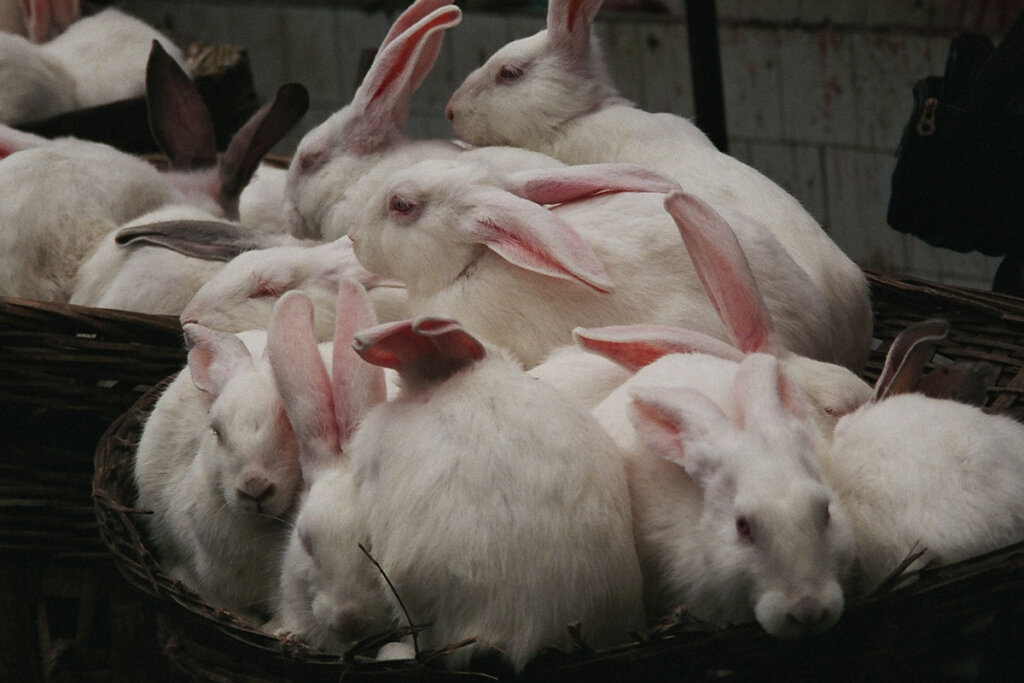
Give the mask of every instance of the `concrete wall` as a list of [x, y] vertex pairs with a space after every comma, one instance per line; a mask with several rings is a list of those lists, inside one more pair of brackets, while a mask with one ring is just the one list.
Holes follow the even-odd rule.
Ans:
[[[998, 259], [937, 249], [887, 228], [885, 217], [895, 149], [911, 107], [911, 85], [922, 76], [941, 74], [950, 37], [964, 30], [982, 31], [998, 39], [1024, 6], [1024, 0], [850, 0], [840, 3], [823, 0], [718, 0], [719, 32], [731, 153], [770, 176], [799, 198], [847, 253], [862, 266], [889, 272], [911, 274], [937, 281], [988, 289]], [[117, 4], [157, 25], [208, 41], [238, 44], [248, 48], [258, 91], [265, 97], [284, 81], [297, 80], [309, 87], [314, 104], [303, 125], [313, 126], [348, 102], [354, 90], [360, 51], [378, 46], [393, 17], [324, 3], [238, 2], [183, 2], [131, 0]], [[617, 84], [625, 95], [647, 110], [693, 115], [685, 16], [679, 11], [671, 15], [607, 14], [598, 24]], [[463, 23], [448, 33], [440, 60], [414, 101], [409, 133], [419, 137], [450, 136], [442, 107], [463, 77], [507, 41], [543, 28], [543, 15], [487, 13], [468, 3]], [[299, 133], [284, 144], [283, 153], [292, 150]]]

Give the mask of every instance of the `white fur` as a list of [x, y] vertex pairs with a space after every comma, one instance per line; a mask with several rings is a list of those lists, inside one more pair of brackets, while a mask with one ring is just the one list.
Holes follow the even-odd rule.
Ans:
[[157, 40], [183, 69], [187, 69], [183, 53], [163, 34], [138, 19], [113, 8], [108, 8], [96, 14], [75, 21], [60, 35], [39, 47], [60, 63], [71, 75], [74, 86], [75, 99], [79, 107], [85, 108], [124, 99], [140, 97], [146, 93], [146, 65], [153, 41]]
[[400, 284], [378, 278], [361, 266], [353, 254], [350, 239], [340, 238], [334, 242], [312, 246], [285, 246], [251, 251], [240, 255], [225, 264], [197, 290], [179, 311], [183, 322], [197, 322], [212, 328], [235, 332], [266, 326], [276, 299], [287, 290], [301, 289], [311, 298], [315, 309], [316, 338], [326, 341], [333, 338], [338, 285], [342, 278], [357, 279], [366, 289], [379, 321], [391, 321], [406, 317], [405, 290]]
[[[844, 607], [843, 588], [853, 557], [853, 536], [849, 524], [820, 477], [812, 434], [805, 423], [779, 404], [779, 395], [748, 383], [752, 373], [776, 362], [763, 354], [752, 354], [741, 363], [699, 354], [673, 354], [650, 364], [610, 394], [593, 413], [627, 455], [637, 546], [645, 578], [645, 595], [650, 617], [658, 617], [683, 604], [697, 617], [722, 625], [757, 620], [769, 633], [782, 637], [795, 637], [822, 630], [835, 622]], [[689, 426], [671, 435], [651, 438], [634, 404], [638, 398], [694, 410], [704, 404], [704, 414], [695, 411]], [[752, 541], [737, 534], [737, 523], [742, 516], [753, 527]], [[670, 421], [655, 419], [653, 423], [663, 425]]]
[[542, 362], [527, 371], [530, 376], [545, 382], [559, 390], [588, 409], [593, 409], [617, 387], [631, 376], [630, 372], [614, 362], [574, 346], [566, 346], [554, 349]]
[[628, 631], [642, 625], [639, 572], [631, 538], [629, 505], [622, 456], [584, 410], [544, 383], [531, 379], [507, 358], [489, 349], [484, 358], [437, 384], [406, 383], [398, 397], [369, 411], [349, 445], [359, 505], [364, 512], [370, 550], [394, 584], [414, 623], [433, 624], [418, 635], [421, 649], [433, 649], [472, 636], [479, 644], [452, 653], [445, 664], [457, 668], [479, 649], [499, 648], [517, 670], [547, 645], [571, 650], [566, 624], [580, 620], [584, 639], [597, 648], [626, 641]]
[[40, 120], [78, 108], [72, 76], [61, 62], [49, 55], [20, 35], [0, 33], [0, 82], [4, 83], [0, 91], [0, 122], [16, 124]]
[[857, 534], [861, 592], [870, 592], [914, 550], [927, 551], [910, 569], [929, 564], [946, 564], [991, 551], [1024, 539], [1024, 499], [1019, 488], [1024, 478], [1024, 425], [1008, 417], [984, 413], [978, 408], [954, 401], [929, 398], [918, 394], [902, 394], [867, 405], [839, 421], [825, 469], [829, 480], [848, 511]]
[[[223, 387], [215, 396], [199, 388], [187, 366], [162, 394], [145, 426], [137, 452], [134, 474], [139, 493], [137, 506], [154, 512], [143, 522], [167, 573], [194, 589], [210, 603], [256, 615], [267, 613], [278, 583], [277, 557], [287, 539], [287, 519], [300, 484], [298, 445], [287, 420], [268, 363], [262, 356], [266, 335], [259, 331], [238, 335], [245, 346], [239, 353], [222, 358]], [[258, 490], [260, 479], [275, 485], [272, 494], [258, 506], [239, 492]]]
[[[669, 114], [655, 114], [638, 110], [619, 95], [608, 75], [599, 45], [590, 36], [590, 23], [601, 0], [573, 5], [580, 9], [569, 32], [563, 23], [568, 3], [554, 0], [549, 5], [548, 30], [507, 44], [468, 77], [451, 98], [447, 110], [457, 136], [474, 145], [514, 145], [545, 153], [570, 164], [615, 161], [640, 163], [674, 177], [687, 192], [700, 198], [718, 210], [732, 209], [763, 224], [826, 297], [840, 363], [859, 371], [869, 353], [872, 323], [866, 280], [862, 272], [834, 243], [804, 208], [777, 184], [737, 159], [717, 151], [700, 130], [686, 119]], [[501, 78], [502, 67], [521, 68], [521, 77], [510, 80]]]
[[[496, 200], [509, 196], [503, 189], [506, 178], [484, 167], [457, 161], [431, 160], [400, 171], [368, 175], [361, 184], [368, 201], [346, 218], [358, 258], [371, 270], [406, 282], [412, 313], [456, 317], [472, 331], [513, 352], [528, 367], [538, 364], [553, 348], [570, 343], [573, 327], [650, 322], [684, 326], [728, 340], [727, 332], [700, 286], [675, 224], [663, 207], [664, 196], [657, 193], [628, 193], [597, 197], [552, 208], [550, 212], [576, 230], [606, 269], [613, 287], [611, 293], [602, 293], [583, 285], [523, 270], [463, 236], [477, 220], [490, 215]], [[826, 304], [805, 273], [795, 265], [775, 239], [761, 225], [726, 210], [725, 215], [743, 244], [784, 345], [803, 355], [832, 360], [834, 342]], [[388, 204], [395, 195], [415, 203], [417, 208], [408, 216], [394, 216]]]
[[[68, 301], [78, 267], [110, 231], [135, 217], [165, 204], [196, 200], [209, 211], [216, 211], [216, 205], [209, 197], [204, 201], [196, 195], [187, 195], [170, 181], [171, 176], [161, 173], [144, 161], [101, 144], [65, 139], [49, 145], [16, 152], [0, 161], [0, 193], [5, 199], [0, 205], [0, 250], [4, 255], [0, 268], [0, 294], [50, 301]], [[203, 186], [203, 177], [197, 176], [192, 184]]]

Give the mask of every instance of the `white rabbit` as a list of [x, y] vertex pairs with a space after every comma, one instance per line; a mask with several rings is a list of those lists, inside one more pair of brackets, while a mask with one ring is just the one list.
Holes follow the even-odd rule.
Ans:
[[[189, 324], [183, 329], [190, 348], [188, 365], [160, 396], [145, 426], [137, 451], [134, 476], [139, 491], [137, 506], [154, 512], [144, 523], [166, 572], [198, 592], [208, 602], [257, 617], [268, 614], [278, 586], [277, 558], [288, 538], [288, 522], [301, 482], [298, 443], [289, 423], [264, 348], [276, 342], [259, 330], [236, 335]], [[297, 324], [286, 313], [272, 320], [270, 330]]]
[[617, 161], [639, 163], [675, 178], [687, 192], [695, 195], [720, 212], [727, 207], [758, 220], [772, 233], [825, 296], [837, 329], [835, 336], [838, 361], [856, 371], [861, 369], [870, 349], [872, 322], [866, 279], [858, 267], [842, 252], [796, 199], [751, 167], [715, 149], [698, 127], [680, 116], [643, 112], [619, 95], [608, 74], [600, 48], [591, 35], [591, 24], [603, 0], [551, 0], [548, 6], [547, 29], [504, 46], [468, 77], [453, 95], [445, 110], [457, 136], [474, 145], [515, 145], [547, 154], [570, 164]]
[[[872, 394], [871, 386], [847, 368], [792, 353], [780, 339], [749, 264], [733, 231], [721, 217], [691, 197], [675, 191], [666, 198], [665, 205], [677, 225], [704, 290], [728, 331], [733, 347], [692, 330], [645, 324], [574, 331], [574, 338], [580, 346], [614, 360], [627, 369], [635, 371], [670, 353], [701, 353], [739, 362], [746, 353], [769, 353], [777, 357], [790, 389], [799, 391], [808, 402], [809, 416], [815, 425], [819, 451], [823, 452], [827, 447], [837, 420], [867, 402]], [[723, 382], [731, 381], [731, 372], [722, 378]]]
[[422, 318], [379, 326], [356, 334], [355, 349], [366, 361], [398, 370], [403, 384], [397, 397], [368, 411], [345, 449], [354, 473], [357, 501], [366, 521], [368, 548], [391, 581], [413, 624], [428, 626], [418, 636], [420, 648], [433, 649], [474, 636], [477, 644], [451, 653], [445, 664], [459, 668], [477, 652], [499, 651], [517, 671], [544, 647], [572, 648], [567, 623], [580, 621], [584, 639], [597, 648], [627, 641], [627, 631], [643, 625], [640, 578], [631, 532], [628, 492], [622, 456], [586, 410], [547, 385], [529, 377], [508, 357], [481, 343], [451, 319]]
[[[426, 160], [404, 170], [366, 176], [368, 202], [357, 212], [345, 215], [358, 259], [371, 271], [406, 282], [413, 314], [455, 316], [469, 329], [515, 354], [528, 368], [542, 361], [553, 348], [570, 343], [573, 327], [649, 322], [686, 326], [726, 339], [728, 334], [700, 286], [673, 220], [665, 211], [662, 193], [678, 188], [674, 182], [633, 165], [602, 164], [551, 168], [501, 174], [461, 160]], [[756, 223], [736, 218], [733, 226], [746, 250], [786, 347], [802, 354], [831, 361], [833, 350], [829, 313], [819, 292], [774, 239]], [[560, 205], [549, 209], [537, 202]]]
[[[379, 169], [384, 176], [426, 158], [452, 158], [466, 152], [466, 147], [452, 141], [408, 139], [404, 131], [411, 99], [437, 59], [444, 32], [461, 21], [461, 9], [451, 5], [452, 0], [415, 0], [397, 19], [384, 39], [370, 68], [349, 104], [307, 133], [298, 145], [288, 172], [285, 213], [292, 233], [299, 237], [333, 240], [346, 234], [348, 226], [342, 212], [347, 203], [362, 204], [365, 192], [355, 186], [372, 169]], [[468, 155], [479, 163], [488, 163], [507, 170], [562, 165], [548, 156], [510, 148], [472, 150]]]
[[[694, 616], [723, 626], [757, 620], [768, 633], [786, 639], [823, 631], [838, 620], [844, 605], [843, 588], [853, 561], [854, 540], [851, 527], [821, 477], [807, 425], [791, 411], [775, 357], [764, 354], [752, 354], [738, 364], [710, 356], [690, 357], [692, 372], [681, 382], [656, 371], [660, 361], [647, 367], [612, 393], [593, 413], [627, 454], [637, 545], [645, 580], [645, 599], [652, 619], [684, 604]], [[734, 381], [723, 386], [719, 364], [734, 372]]]
[[[40, 49], [63, 65], [72, 78], [77, 107], [86, 108], [120, 100], [144, 96], [146, 92], [146, 66], [153, 41], [158, 41], [172, 58], [184, 70], [188, 69], [182, 52], [171, 40], [144, 22], [115, 8], [107, 8], [95, 14], [72, 21], [59, 35], [40, 45]], [[33, 0], [25, 4], [33, 14], [42, 10], [55, 15], [76, 16], [80, 13], [78, 0]]]
[[291, 232], [298, 237], [333, 239], [345, 234], [345, 227], [332, 219], [331, 212], [335, 204], [344, 200], [351, 185], [377, 163], [386, 163], [389, 167], [401, 168], [422, 158], [455, 156], [462, 148], [450, 142], [432, 140], [410, 141], [404, 135], [410, 100], [438, 57], [444, 30], [461, 22], [461, 11], [448, 0], [416, 0], [397, 19], [382, 43], [373, 63], [349, 104], [307, 133], [298, 145], [289, 170], [287, 189], [287, 215], [291, 223]]
[[301, 289], [313, 300], [316, 311], [316, 338], [325, 341], [331, 339], [334, 332], [334, 318], [339, 282], [346, 278], [356, 280], [365, 287], [378, 320], [387, 322], [407, 317], [404, 286], [397, 282], [378, 277], [361, 266], [355, 258], [350, 239], [340, 238], [334, 242], [312, 246], [286, 246], [250, 251], [235, 257], [202, 285], [180, 313], [182, 322], [194, 322], [225, 331], [239, 331], [265, 325], [274, 301], [290, 289]]
[[914, 552], [924, 552], [908, 569], [966, 559], [1024, 539], [1024, 500], [1019, 489], [1024, 478], [1024, 425], [1008, 416], [985, 413], [977, 406], [911, 393], [933, 348], [932, 344], [947, 336], [949, 326], [943, 321], [926, 321], [910, 327], [893, 342], [884, 370], [876, 383], [876, 397], [872, 402], [839, 421], [824, 472], [846, 508], [856, 532], [860, 592], [869, 593]]
[[153, 99], [151, 117], [156, 134], [176, 169], [162, 174], [140, 159], [100, 144], [66, 139], [35, 147], [31, 138], [18, 137], [0, 142], [0, 147], [30, 146], [0, 160], [0, 188], [7, 198], [0, 208], [0, 245], [6, 255], [0, 268], [0, 294], [52, 301], [68, 301], [78, 269], [108, 234], [131, 219], [163, 206], [181, 204], [200, 208], [214, 217], [237, 217], [238, 197], [264, 152], [294, 124], [308, 106], [308, 95], [302, 87], [293, 84], [281, 87], [274, 101], [259, 110], [233, 138], [218, 166], [210, 117], [190, 80], [155, 42], [149, 66]]
[[63, 64], [20, 35], [0, 33], [0, 82], [4, 83], [0, 91], [0, 122], [19, 124], [45, 119], [78, 108], [73, 79]]
[[392, 619], [374, 566], [358, 547], [367, 539], [360, 509], [356, 504], [354, 483], [345, 445], [365, 411], [385, 398], [383, 371], [361, 361], [350, 346], [355, 331], [375, 323], [374, 313], [361, 288], [348, 279], [338, 286], [335, 343], [318, 344], [313, 327], [313, 302], [302, 293], [292, 291], [280, 298], [274, 311], [292, 310], [293, 326], [272, 330], [278, 342], [271, 346], [270, 361], [291, 423], [298, 439], [303, 478], [307, 488], [282, 559], [280, 589], [267, 630], [296, 637], [324, 651], [342, 652], [356, 640], [386, 628]]

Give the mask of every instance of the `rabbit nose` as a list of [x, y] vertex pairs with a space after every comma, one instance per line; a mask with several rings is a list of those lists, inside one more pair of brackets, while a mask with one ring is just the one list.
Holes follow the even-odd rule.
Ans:
[[242, 498], [254, 501], [258, 505], [268, 499], [275, 491], [275, 485], [264, 477], [255, 476], [246, 479], [242, 486], [236, 490]]
[[806, 595], [797, 600], [786, 613], [786, 619], [791, 623], [808, 628], [812, 628], [826, 621], [828, 616], [828, 609], [816, 598], [810, 595]]
[[449, 103], [445, 109], [445, 116], [450, 122], [454, 122], [455, 113], [453, 107]]

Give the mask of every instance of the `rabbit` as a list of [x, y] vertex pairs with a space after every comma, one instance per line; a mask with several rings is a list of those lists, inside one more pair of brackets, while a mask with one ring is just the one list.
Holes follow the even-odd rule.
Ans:
[[763, 224], [824, 294], [838, 330], [835, 339], [839, 361], [856, 372], [862, 368], [870, 350], [872, 321], [866, 277], [795, 198], [762, 174], [733, 157], [718, 151], [701, 131], [688, 120], [671, 114], [643, 112], [620, 96], [610, 78], [600, 49], [590, 29], [603, 0], [551, 0], [548, 5], [547, 29], [500, 48], [483, 66], [469, 74], [452, 96], [445, 110], [457, 137], [472, 145], [514, 145], [547, 154], [567, 163], [636, 162], [677, 179], [681, 186], [719, 211], [728, 207]]
[[325, 341], [333, 339], [335, 304], [339, 283], [343, 278], [356, 279], [365, 289], [379, 321], [388, 322], [407, 317], [404, 286], [399, 282], [379, 277], [363, 268], [355, 258], [350, 239], [340, 238], [336, 241], [312, 246], [286, 246], [250, 251], [232, 259], [202, 285], [180, 313], [182, 322], [195, 322], [226, 331], [237, 331], [265, 325], [273, 302], [288, 290], [301, 289], [314, 301], [317, 340]]
[[239, 194], [252, 174], [262, 154], [287, 131], [308, 107], [308, 93], [296, 84], [283, 85], [274, 101], [260, 109], [233, 138], [218, 166], [210, 117], [190, 80], [155, 42], [148, 69], [152, 95], [151, 118], [157, 138], [168, 152], [174, 170], [162, 174], [142, 160], [104, 145], [67, 138], [36, 146], [21, 136], [0, 142], [0, 146], [28, 146], [0, 161], [0, 186], [7, 199], [0, 208], [0, 245], [6, 255], [0, 270], [0, 294], [65, 303], [71, 297], [77, 270], [108, 234], [130, 220], [160, 207], [182, 204], [200, 208], [215, 217], [237, 218]]
[[402, 382], [397, 396], [368, 410], [346, 446], [356, 491], [355, 498], [364, 519], [367, 548], [387, 576], [413, 624], [424, 626], [417, 639], [420, 648], [433, 649], [474, 636], [477, 643], [448, 655], [446, 666], [461, 668], [477, 653], [498, 650], [517, 672], [544, 647], [571, 648], [567, 624], [580, 621], [584, 639], [597, 648], [625, 642], [629, 630], [643, 626], [640, 574], [633, 543], [623, 457], [585, 409], [545, 384], [528, 377], [510, 357], [478, 340], [452, 319], [431, 317], [386, 324], [356, 333], [354, 349], [366, 362], [397, 370]]
[[[643, 322], [684, 325], [725, 339], [727, 333], [700, 286], [671, 217], [665, 211], [662, 193], [678, 189], [675, 182], [632, 165], [581, 165], [503, 174], [461, 160], [427, 160], [383, 177], [371, 172], [365, 179], [368, 200], [360, 210], [345, 215], [357, 257], [370, 271], [405, 281], [413, 314], [456, 316], [467, 328], [513, 353], [528, 368], [540, 363], [553, 348], [570, 343], [573, 328]], [[833, 343], [824, 299], [776, 241], [755, 223], [732, 217], [775, 319], [780, 339], [797, 353], [832, 361]], [[559, 205], [550, 209], [536, 202]]]
[[72, 75], [61, 62], [48, 54], [23, 36], [7, 33], [0, 33], [0, 82], [4, 83], [0, 91], [0, 123], [21, 124], [41, 120], [79, 108]]
[[[790, 390], [799, 391], [807, 401], [809, 417], [813, 423], [819, 451], [827, 449], [836, 422], [868, 401], [872, 394], [872, 387], [846, 367], [813, 359], [791, 352], [780, 338], [750, 266], [732, 229], [720, 216], [697, 200], [677, 191], [666, 196], [665, 205], [682, 235], [695, 270], [708, 297], [728, 331], [732, 346], [692, 330], [645, 324], [574, 330], [573, 336], [579, 346], [613, 360], [633, 372], [670, 353], [702, 353], [739, 363], [747, 353], [768, 353], [777, 356]], [[733, 376], [729, 372], [722, 380], [727, 381]]]
[[373, 63], [349, 104], [307, 133], [299, 143], [288, 170], [285, 215], [292, 234], [301, 238], [333, 240], [346, 235], [347, 223], [339, 213], [348, 204], [361, 205], [365, 191], [358, 191], [355, 186], [372, 169], [378, 168], [384, 175], [426, 158], [453, 158], [467, 153], [474, 161], [506, 169], [520, 169], [563, 165], [549, 156], [512, 148], [469, 150], [463, 145], [447, 140], [410, 140], [404, 133], [411, 99], [437, 59], [444, 31], [461, 22], [461, 10], [448, 0], [415, 0], [397, 19], [382, 43]]
[[267, 356], [277, 342], [274, 332], [298, 324], [285, 310], [270, 322], [269, 332], [251, 331], [236, 335], [189, 324], [183, 328], [190, 349], [188, 364], [161, 394], [145, 424], [136, 454], [134, 478], [138, 491], [137, 507], [154, 513], [146, 519], [145, 528], [168, 575], [185, 583], [211, 604], [234, 610], [261, 623], [268, 615], [278, 587], [278, 569], [274, 560], [283, 550], [288, 538], [288, 525], [302, 482], [298, 440], [290, 425]]
[[387, 390], [382, 369], [362, 362], [351, 347], [354, 332], [377, 323], [365, 291], [355, 282], [344, 278], [339, 285], [334, 343], [318, 343], [313, 324], [313, 301], [302, 292], [289, 291], [275, 304], [275, 311], [290, 310], [296, 324], [272, 332], [278, 339], [269, 356], [289, 420], [297, 436], [305, 491], [281, 561], [280, 586], [271, 620], [263, 627], [268, 631], [296, 638], [323, 651], [342, 652], [361, 638], [386, 629], [391, 621], [390, 609], [374, 566], [358, 547], [365, 542], [365, 528], [356, 499], [355, 484], [346, 445], [364, 413], [385, 399]]
[[[657, 361], [623, 384], [595, 409], [593, 414], [626, 453], [636, 541], [643, 572], [648, 618], [657, 619], [683, 604], [694, 617], [722, 626], [757, 620], [767, 633], [780, 638], [797, 638], [821, 632], [836, 622], [842, 612], [854, 554], [854, 534], [841, 506], [822, 477], [805, 420], [794, 414], [776, 358], [766, 354], [751, 354], [738, 363], [711, 356], [687, 356], [694, 371], [681, 382], [656, 371]], [[734, 373], [731, 383], [720, 382], [722, 366]]]
[[1020, 493], [1020, 482], [1024, 480], [1024, 425], [1008, 416], [983, 412], [979, 407], [948, 399], [935, 399], [913, 391], [936, 342], [947, 336], [947, 322], [933, 319], [908, 327], [892, 345], [871, 402], [839, 420], [823, 471], [848, 512], [857, 537], [857, 593], [870, 594], [915, 551], [924, 553], [908, 565], [907, 570], [959, 561], [1024, 540], [1024, 505]]
[[[25, 3], [29, 23], [34, 22], [38, 12], [48, 13], [58, 21], [58, 35], [40, 44], [39, 49], [62, 65], [70, 75], [77, 108], [87, 108], [120, 100], [142, 97], [146, 92], [146, 66], [153, 41], [158, 41], [170, 57], [184, 70], [188, 69], [183, 53], [171, 40], [144, 22], [115, 8], [108, 8], [89, 16], [67, 21], [68, 17], [78, 17], [80, 12], [78, 0], [31, 0]], [[40, 36], [34, 35], [37, 43]]]

